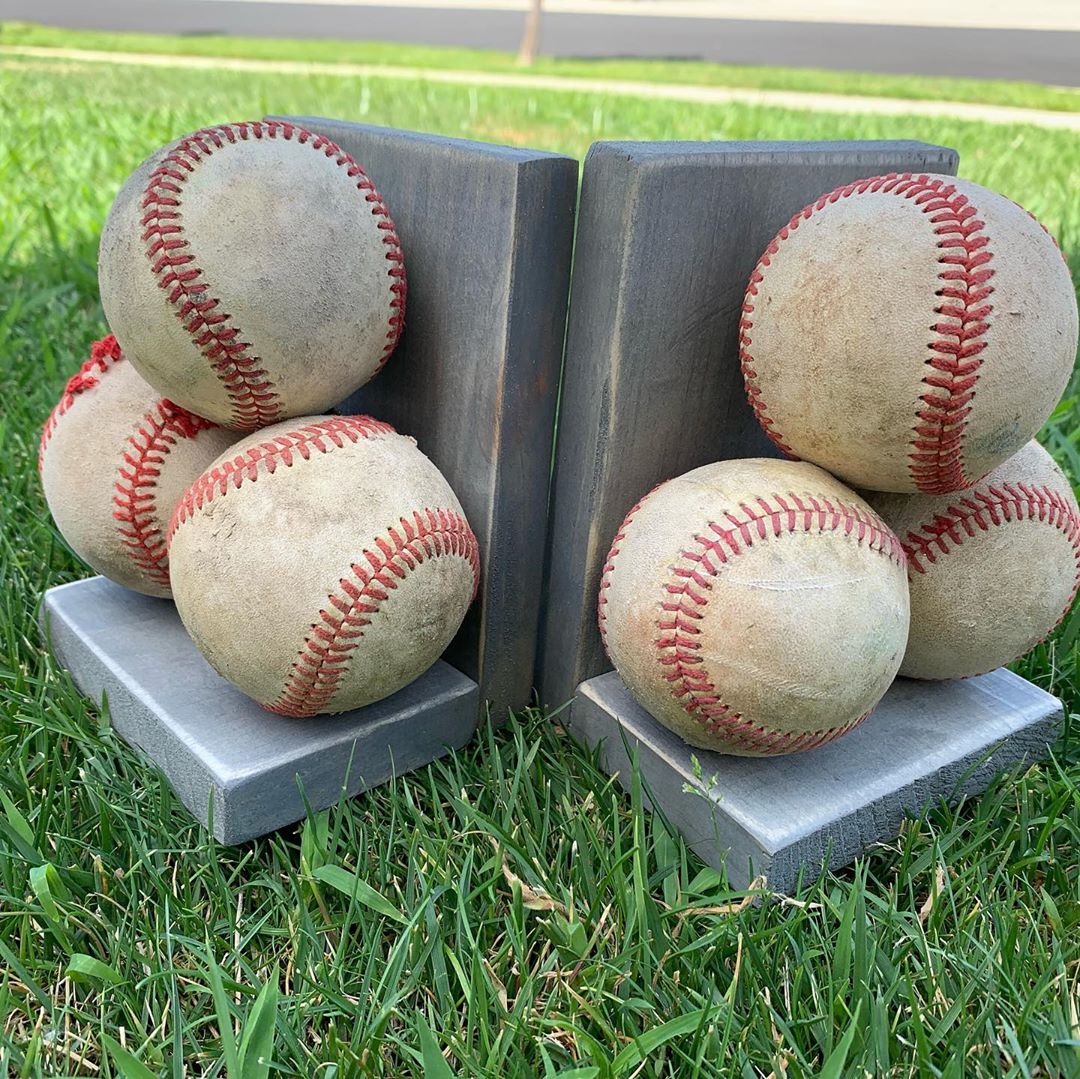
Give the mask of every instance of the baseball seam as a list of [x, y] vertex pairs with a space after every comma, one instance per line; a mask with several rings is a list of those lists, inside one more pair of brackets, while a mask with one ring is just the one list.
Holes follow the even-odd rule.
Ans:
[[45, 450], [54, 433], [61, 418], [68, 412], [77, 396], [97, 385], [100, 377], [124, 357], [115, 337], [110, 335], [91, 343], [90, 358], [82, 364], [78, 372], [69, 379], [58, 403], [51, 411], [43, 427], [39, 444], [38, 467], [40, 473], [43, 467]]
[[926, 345], [931, 354], [923, 363], [930, 369], [921, 380], [926, 388], [920, 395], [909, 445], [908, 471], [919, 492], [939, 494], [967, 487], [977, 478], [966, 475], [963, 463], [963, 438], [971, 410], [993, 307], [987, 301], [994, 290], [988, 283], [995, 273], [984, 224], [970, 200], [945, 181], [922, 175], [891, 173], [840, 186], [795, 214], [772, 240], [753, 271], [744, 300], [740, 325], [740, 362], [750, 404], [765, 433], [782, 452], [795, 456], [771, 417], [759, 383], [752, 350], [754, 302], [767, 269], [783, 243], [802, 222], [841, 199], [868, 193], [892, 194], [914, 202], [928, 218], [938, 239], [941, 286], [935, 291], [941, 302], [932, 309], [938, 319], [930, 327], [936, 336]]
[[114, 490], [114, 515], [121, 541], [139, 570], [150, 580], [166, 587], [170, 585], [166, 540], [157, 502], [157, 484], [165, 459], [180, 439], [196, 437], [200, 431], [217, 427], [212, 422], [188, 412], [163, 398], [143, 418], [127, 441]]
[[624, 519], [613, 539], [602, 569], [597, 604], [597, 622], [603, 646], [607, 651], [607, 640], [606, 627], [608, 598], [606, 592], [611, 586], [611, 575], [615, 567], [615, 558], [619, 554], [622, 542], [625, 540], [628, 527], [647, 500], [664, 484], [662, 483], [653, 488], [632, 507]]
[[143, 240], [153, 273], [178, 318], [222, 384], [231, 407], [234, 427], [254, 430], [281, 418], [283, 407], [272, 380], [232, 315], [221, 310], [221, 300], [211, 295], [209, 285], [184, 233], [181, 208], [184, 185], [198, 166], [215, 153], [250, 138], [293, 140], [333, 159], [364, 196], [378, 222], [388, 263], [389, 314], [385, 344], [378, 365], [380, 370], [396, 346], [404, 324], [407, 288], [402, 247], [386, 204], [360, 166], [333, 141], [287, 122], [255, 121], [224, 124], [199, 130], [179, 142], [151, 173], [141, 201]]
[[[114, 488], [114, 516], [121, 542], [141, 574], [155, 584], [169, 587], [167, 548], [158, 515], [157, 482], [166, 457], [181, 438], [195, 438], [200, 431], [218, 426], [162, 398], [135, 424], [135, 433], [127, 437]], [[68, 381], [61, 399], [51, 412], [43, 428], [39, 449], [39, 473], [43, 468], [45, 451], [61, 419], [71, 408], [77, 396], [97, 386], [101, 377], [123, 360], [124, 356], [114, 336], [110, 335], [91, 344], [91, 356]]]
[[173, 512], [168, 531], [169, 542], [176, 529], [211, 502], [250, 482], [256, 482], [261, 474], [273, 474], [278, 467], [292, 467], [297, 460], [309, 460], [313, 453], [325, 454], [348, 443], [354, 444], [361, 438], [370, 438], [396, 433], [390, 425], [366, 416], [346, 416], [326, 419], [277, 435], [273, 439], [250, 446], [243, 452], [207, 470], [194, 481], [178, 502]]
[[738, 748], [758, 753], [797, 752], [823, 745], [858, 725], [870, 712], [842, 726], [800, 733], [780, 731], [752, 723], [723, 700], [704, 665], [699, 638], [713, 580], [719, 573], [722, 565], [763, 541], [792, 533], [839, 533], [903, 566], [906, 557], [899, 541], [878, 516], [835, 499], [790, 494], [754, 499], [754, 504], [740, 503], [741, 516], [731, 512], [724, 515], [725, 524], [709, 522], [707, 534], [694, 536], [696, 548], [684, 551], [671, 569], [672, 575], [663, 588], [662, 614], [658, 620], [657, 657], [673, 695], [687, 713], [710, 734], [722, 732], [726, 740]]
[[468, 561], [473, 576], [472, 601], [479, 581], [479, 556], [476, 538], [463, 516], [454, 510], [425, 508], [399, 520], [399, 525], [374, 541], [350, 567], [352, 576], [339, 579], [339, 592], [329, 593], [327, 605], [320, 610], [276, 701], [263, 706], [274, 713], [303, 718], [328, 710], [367, 627], [404, 578], [428, 560], [455, 555]]
[[1033, 487], [1023, 483], [1006, 483], [966, 492], [963, 497], [927, 522], [909, 531], [902, 543], [908, 560], [909, 572], [923, 574], [942, 557], [981, 531], [1016, 521], [1035, 520], [1060, 531], [1071, 545], [1076, 566], [1072, 593], [1050, 632], [1061, 622], [1071, 607], [1080, 583], [1080, 521], [1067, 499], [1047, 485]]

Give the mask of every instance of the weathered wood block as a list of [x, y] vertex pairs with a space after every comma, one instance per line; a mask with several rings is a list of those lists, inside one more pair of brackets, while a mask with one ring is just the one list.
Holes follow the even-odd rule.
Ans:
[[478, 720], [478, 688], [472, 680], [441, 660], [413, 684], [383, 701], [340, 716], [293, 720], [266, 712], [212, 670], [190, 640], [171, 601], [145, 597], [98, 577], [52, 588], [46, 593], [41, 611], [42, 630], [82, 693], [95, 702], [106, 701], [113, 729], [162, 771], [184, 805], [224, 843], [239, 843], [305, 817], [304, 795], [315, 810], [336, 803], [343, 791], [350, 796], [431, 761], [470, 740]]
[[558, 155], [312, 117], [293, 119], [333, 139], [363, 166], [387, 201], [404, 247], [408, 277], [406, 328], [401, 343], [381, 374], [342, 405], [344, 411], [371, 413], [414, 437], [455, 489], [480, 544], [483, 571], [478, 598], [445, 658], [477, 682], [496, 719], [528, 703], [531, 696], [539, 618], [555, 411], [564, 338], [579, 163]]
[[604, 765], [629, 789], [632, 757], [635, 751], [646, 796], [668, 818], [702, 859], [718, 868], [724, 864], [730, 884], [741, 889], [760, 873], [774, 891], [786, 892], [817, 877], [825, 865], [836, 869], [898, 833], [903, 818], [942, 801], [952, 801], [984, 790], [997, 772], [1040, 759], [1057, 736], [1063, 713], [1060, 701], [1009, 671], [1003, 669], [975, 678], [941, 684], [898, 679], [872, 715], [859, 728], [834, 742], [802, 754], [766, 759], [735, 758], [692, 748], [642, 710], [613, 671], [582, 683], [571, 708], [570, 729], [579, 740], [599, 748]]
[[116, 730], [160, 767], [190, 810], [203, 822], [212, 803], [214, 832], [222, 841], [238, 842], [303, 816], [297, 777], [316, 808], [335, 800], [344, 784], [350, 794], [425, 763], [468, 740], [488, 701], [495, 719], [530, 701], [538, 629], [555, 411], [562, 354], [578, 176], [578, 162], [558, 155], [315, 118], [299, 121], [336, 141], [364, 166], [389, 204], [405, 250], [408, 284], [406, 327], [401, 343], [378, 379], [341, 406], [344, 411], [370, 412], [415, 438], [455, 488], [482, 548], [482, 577], [476, 601], [442, 663], [391, 698], [345, 716], [293, 722], [263, 711], [214, 674], [188, 640], [171, 604], [125, 592], [97, 578], [49, 591], [43, 606], [50, 643], [81, 689], [96, 700], [106, 694]]
[[596, 598], [604, 556], [626, 511], [656, 483], [709, 462], [736, 457], [775, 455], [746, 402], [738, 361], [737, 327], [748, 277], [764, 247], [791, 216], [823, 192], [857, 178], [894, 171], [956, 172], [957, 154], [950, 149], [915, 142], [755, 143], [614, 143], [595, 143], [584, 164], [560, 412], [546, 595], [537, 672], [541, 700], [554, 707], [570, 699], [579, 683], [609, 669], [596, 627]]
[[[840, 866], [871, 845], [894, 837], [903, 816], [935, 800], [981, 790], [995, 770], [1044, 754], [1062, 712], [1057, 700], [1005, 671], [952, 685], [898, 681], [864, 727], [819, 750], [784, 758], [753, 760], [694, 751], [635, 704], [605, 658], [596, 624], [596, 597], [604, 558], [624, 513], [657, 482], [715, 460], [775, 454], [747, 405], [738, 359], [738, 324], [748, 276], [769, 240], [804, 205], [843, 182], [892, 171], [956, 173], [958, 155], [950, 149], [911, 142], [595, 144], [584, 165], [560, 411], [546, 593], [537, 671], [542, 701], [555, 707], [574, 696], [570, 729], [585, 742], [604, 745], [604, 761], [629, 784], [627, 744], [635, 745], [652, 800], [706, 860], [718, 865], [725, 853], [728, 876], [738, 886], [762, 872], [778, 890], [792, 887], [801, 869], [811, 878], [826, 864]], [[704, 785], [695, 775], [694, 752], [703, 775], [717, 780]]]

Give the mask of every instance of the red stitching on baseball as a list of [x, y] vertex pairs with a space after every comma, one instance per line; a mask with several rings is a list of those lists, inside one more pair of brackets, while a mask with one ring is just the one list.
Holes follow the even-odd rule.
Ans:
[[1022, 483], [1006, 483], [970, 491], [928, 522], [907, 533], [903, 546], [908, 559], [909, 575], [912, 571], [922, 574], [941, 557], [982, 531], [1014, 521], [1037, 520], [1061, 532], [1072, 546], [1076, 568], [1072, 592], [1053, 628], [1060, 624], [1072, 605], [1080, 582], [1080, 520], [1065, 497], [1048, 486], [1032, 487]]
[[71, 408], [76, 396], [97, 385], [100, 377], [124, 357], [115, 337], [110, 335], [92, 343], [90, 347], [90, 358], [82, 364], [78, 372], [69, 379], [60, 400], [50, 413], [43, 427], [39, 444], [38, 467], [40, 473], [43, 466], [45, 449], [55, 431], [60, 418]]
[[598, 627], [605, 650], [607, 650], [606, 624], [608, 599], [605, 593], [611, 586], [610, 578], [614, 567], [614, 560], [620, 550], [621, 543], [625, 540], [627, 529], [640, 509], [648, 499], [663, 483], [657, 485], [644, 496], [631, 509], [624, 519], [618, 531], [614, 537], [602, 570], [597, 606]]
[[986, 301], [994, 290], [988, 283], [995, 271], [988, 266], [993, 257], [975, 207], [950, 183], [924, 175], [892, 174], [865, 179], [836, 188], [796, 214], [771, 242], [752, 273], [744, 301], [740, 329], [740, 361], [751, 406], [769, 439], [785, 454], [794, 455], [778, 431], [764, 401], [751, 350], [754, 304], [763, 275], [785, 239], [812, 215], [843, 198], [870, 193], [893, 194], [914, 202], [929, 219], [938, 240], [941, 287], [936, 291], [942, 302], [933, 309], [939, 319], [930, 327], [936, 335], [928, 344], [931, 355], [924, 363], [931, 370], [921, 379], [927, 389], [920, 397], [909, 451], [909, 471], [919, 491], [944, 494], [975, 482], [965, 474], [962, 461], [964, 432], [981, 366], [992, 305]]
[[377, 539], [351, 567], [352, 576], [340, 579], [340, 591], [329, 595], [301, 649], [279, 698], [265, 707], [271, 712], [296, 717], [312, 716], [326, 710], [348, 668], [350, 658], [364, 636], [364, 629], [406, 576], [427, 560], [451, 555], [460, 556], [469, 562], [473, 576], [473, 598], [479, 582], [479, 557], [477, 541], [466, 520], [457, 511], [427, 508], [413, 513], [411, 518], [400, 517], [399, 527], [391, 527], [385, 536]]
[[157, 482], [165, 458], [180, 439], [193, 438], [201, 431], [217, 427], [214, 423], [191, 413], [163, 398], [144, 416], [135, 433], [128, 437], [113, 499], [116, 508], [113, 513], [122, 542], [139, 570], [151, 580], [166, 587], [170, 585], [166, 538], [158, 522]]
[[[128, 437], [114, 489], [114, 515], [122, 542], [140, 571], [157, 584], [169, 586], [166, 542], [155, 522], [156, 512], [156, 484], [165, 457], [180, 438], [190, 438], [217, 425], [163, 398], [145, 413], [134, 434]], [[114, 336], [109, 335], [92, 343], [90, 357], [68, 381], [61, 399], [51, 412], [43, 429], [39, 449], [39, 473], [43, 466], [45, 450], [62, 416], [69, 411], [76, 397], [98, 385], [100, 378], [125, 358]]]
[[231, 489], [238, 489], [247, 482], [256, 482], [260, 474], [273, 474], [278, 466], [291, 467], [297, 459], [309, 460], [313, 453], [325, 454], [348, 443], [354, 444], [360, 439], [396, 433], [390, 425], [367, 416], [344, 416], [326, 419], [277, 435], [273, 439], [250, 446], [242, 453], [204, 472], [188, 489], [176, 505], [168, 529], [169, 541], [177, 528], [216, 498], [225, 496]]
[[183, 186], [197, 166], [218, 151], [253, 137], [292, 140], [334, 159], [370, 205], [387, 250], [390, 308], [385, 345], [379, 361], [380, 370], [397, 344], [403, 326], [407, 289], [402, 248], [388, 208], [361, 167], [333, 141], [292, 124], [274, 121], [228, 123], [200, 130], [180, 141], [152, 172], [143, 195], [142, 237], [152, 269], [176, 315], [222, 383], [232, 407], [233, 422], [239, 429], [255, 429], [275, 422], [283, 410], [271, 378], [230, 314], [219, 309], [222, 301], [210, 295], [210, 288], [184, 234], [181, 211]]
[[797, 496], [791, 493], [740, 504], [741, 515], [728, 512], [721, 523], [709, 522], [709, 534], [695, 536], [696, 549], [684, 551], [672, 568], [672, 579], [665, 585], [657, 644], [659, 663], [669, 670], [663, 675], [686, 712], [709, 733], [723, 732], [725, 739], [739, 748], [759, 753], [796, 752], [811, 749], [829, 742], [859, 724], [870, 712], [843, 726], [816, 731], [795, 733], [778, 731], [753, 724], [721, 699], [719, 691], [705, 668], [698, 638], [713, 581], [725, 563], [763, 541], [797, 532], [837, 532], [888, 557], [894, 564], [903, 565], [906, 557], [899, 541], [877, 515], [834, 499]]

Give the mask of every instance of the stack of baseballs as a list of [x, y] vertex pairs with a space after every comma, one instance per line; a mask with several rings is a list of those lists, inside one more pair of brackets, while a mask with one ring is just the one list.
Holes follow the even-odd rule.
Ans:
[[411, 439], [372, 417], [328, 414], [332, 408], [376, 374], [391, 355], [403, 328], [406, 284], [402, 250], [389, 210], [360, 165], [331, 141], [292, 123], [267, 121], [225, 124], [196, 132], [159, 149], [134, 172], [115, 200], [102, 233], [99, 268], [102, 303], [112, 334], [97, 343], [44, 425], [39, 463], [47, 502], [64, 539], [98, 572], [135, 591], [173, 599], [194, 642], [215, 669], [267, 709], [294, 717], [345, 711], [385, 697], [416, 678], [438, 658], [456, 632], [475, 593], [479, 569], [476, 539], [449, 484]]
[[599, 588], [599, 621], [607, 652], [632, 694], [655, 718], [695, 746], [743, 756], [780, 754], [817, 747], [851, 730], [874, 708], [897, 674], [920, 679], [953, 679], [987, 672], [1024, 654], [1054, 628], [1072, 603], [1080, 569], [1080, 514], [1069, 482], [1034, 437], [1059, 401], [1077, 358], [1077, 306], [1069, 271], [1052, 239], [1029, 213], [1001, 195], [953, 177], [908, 174], [868, 178], [827, 193], [793, 217], [768, 246], [749, 279], [740, 330], [741, 363], [750, 404], [768, 437], [790, 460], [736, 460], [707, 465], [661, 484], [630, 511], [614, 540]]

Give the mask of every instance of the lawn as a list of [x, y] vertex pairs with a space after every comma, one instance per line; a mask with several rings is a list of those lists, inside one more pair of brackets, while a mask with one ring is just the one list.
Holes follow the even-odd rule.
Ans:
[[[216, 846], [40, 649], [34, 611], [44, 588], [85, 574], [49, 523], [35, 469], [38, 430], [65, 381], [102, 329], [95, 268], [97, 233], [118, 184], [146, 153], [171, 137], [210, 122], [276, 113], [316, 113], [583, 154], [595, 138], [787, 139], [915, 137], [958, 147], [963, 175], [1001, 190], [1037, 213], [1080, 268], [1080, 142], [1072, 135], [1025, 128], [779, 111], [346, 78], [194, 73], [5, 59], [0, 66], [0, 453], [0, 674], [4, 703], [0, 731], [0, 1075], [259, 1076], [258, 1055], [273, 1053], [273, 1076], [575, 1077], [606, 1077], [1080, 1076], [1080, 746], [1069, 730], [1051, 759], [955, 810], [939, 807], [858, 864], [778, 901], [748, 905], [634, 797], [625, 796], [559, 728], [537, 711], [521, 715], [453, 757], [243, 849]], [[1078, 706], [1076, 618], [1018, 669]], [[1070, 397], [1042, 437], [1074, 478], [1080, 477], [1076, 407]]]
[[[911, 78], [897, 75], [725, 64], [688, 60], [655, 60], [635, 58], [556, 58], [540, 56], [528, 71], [533, 74], [638, 82], [889, 97], [917, 100], [966, 102], [1071, 112], [1080, 112], [1080, 89], [1016, 81], [938, 77]], [[43, 47], [320, 63], [355, 64], [484, 72], [521, 73], [514, 54], [490, 50], [436, 47], [397, 43], [354, 41], [303, 40], [207, 35], [169, 35], [86, 30], [75, 31], [15, 22], [0, 22], [0, 45]]]

